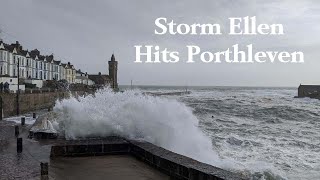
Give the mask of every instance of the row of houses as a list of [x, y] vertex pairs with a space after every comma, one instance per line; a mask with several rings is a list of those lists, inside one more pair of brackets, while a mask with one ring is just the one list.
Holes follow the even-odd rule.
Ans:
[[[54, 54], [48, 55], [42, 55], [39, 50], [35, 49], [30, 51], [28, 50], [24, 50], [22, 45], [17, 41], [11, 44], [7, 44], [0, 40], [0, 83], [4, 84], [5, 83], [10, 84], [10, 90], [16, 91], [18, 82], [18, 77], [24, 80], [24, 83], [34, 84], [38, 88], [42, 88], [44, 81], [56, 80], [57, 81], [64, 80], [71, 84], [77, 84], [94, 85], [96, 79], [90, 79], [88, 74], [76, 69], [74, 65], [69, 62], [65, 63], [60, 60], [55, 59]], [[108, 78], [102, 83], [109, 83], [113, 81], [112, 77], [99, 73], [100, 77]], [[25, 88], [23, 84], [19, 87], [22, 91]]]

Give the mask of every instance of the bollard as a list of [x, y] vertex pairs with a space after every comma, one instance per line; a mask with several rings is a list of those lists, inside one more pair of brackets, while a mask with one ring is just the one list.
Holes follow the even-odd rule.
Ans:
[[25, 117], [21, 117], [21, 125], [24, 126], [25, 124]]
[[19, 126], [17, 125], [15, 125], [15, 136], [17, 137], [19, 134]]
[[41, 167], [41, 180], [48, 180], [49, 179], [48, 174], [48, 163], [44, 163], [42, 161], [40, 165]]
[[33, 119], [37, 118], [36, 117], [36, 113], [33, 113]]
[[17, 138], [17, 153], [21, 153], [22, 151], [22, 147], [23, 149], [22, 144], [22, 138]]

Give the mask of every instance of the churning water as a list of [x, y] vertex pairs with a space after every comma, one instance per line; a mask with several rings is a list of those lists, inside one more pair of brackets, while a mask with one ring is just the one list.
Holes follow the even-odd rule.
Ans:
[[234, 171], [249, 174], [252, 179], [320, 179], [320, 101], [306, 98], [302, 99], [294, 99], [297, 89], [275, 88], [230, 88], [226, 87], [216, 88], [191, 88], [192, 93], [188, 95], [163, 97], [154, 97], [143, 95], [140, 91], [154, 91], [161, 92], [179, 90], [179, 88], [158, 88], [129, 91], [122, 93], [114, 93], [109, 89], [101, 90], [93, 96], [74, 98], [57, 102], [54, 110], [60, 114], [58, 122], [59, 131], [65, 134], [66, 138], [73, 139], [85, 137], [117, 135], [133, 139], [142, 139], [173, 151], [213, 165]]

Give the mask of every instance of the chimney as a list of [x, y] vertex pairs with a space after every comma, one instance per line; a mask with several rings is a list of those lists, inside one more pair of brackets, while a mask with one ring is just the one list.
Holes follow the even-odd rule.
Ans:
[[97, 74], [101, 76], [101, 72], [100, 72]]
[[69, 61], [68, 63], [69, 67], [71, 65]]
[[38, 56], [40, 55], [40, 51], [36, 49], [32, 50], [31, 53], [33, 53]]
[[14, 44], [10, 44], [15, 47], [18, 52], [21, 51], [22, 51], [23, 47], [20, 45], [19, 41], [15, 41], [17, 42]]

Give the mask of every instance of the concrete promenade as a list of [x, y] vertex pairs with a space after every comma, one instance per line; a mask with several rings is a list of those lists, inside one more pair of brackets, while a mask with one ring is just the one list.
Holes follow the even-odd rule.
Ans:
[[138, 160], [133, 157], [125, 155], [108, 155], [110, 156], [88, 157], [59, 158], [58, 158], [51, 161], [50, 170], [49, 175], [58, 179], [62, 179], [75, 180], [84, 179], [97, 180], [101, 179], [120, 180], [128, 180], [132, 179], [143, 180], [169, 180], [170, 177], [158, 171], [144, 163]]

